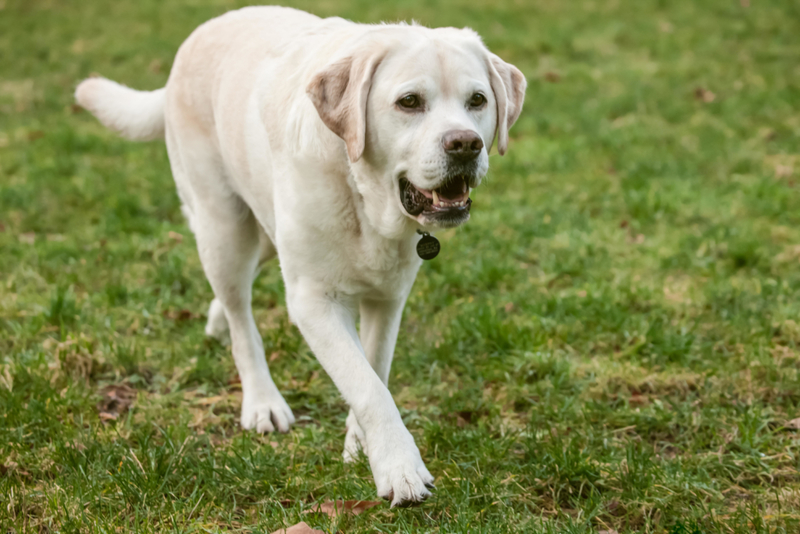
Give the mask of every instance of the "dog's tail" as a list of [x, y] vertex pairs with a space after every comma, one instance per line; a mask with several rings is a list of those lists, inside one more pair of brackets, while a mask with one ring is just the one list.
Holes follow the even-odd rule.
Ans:
[[165, 88], [152, 91], [138, 91], [101, 77], [88, 78], [79, 84], [75, 93], [77, 103], [92, 113], [103, 124], [128, 139], [142, 141], [164, 138], [165, 121], [164, 116]]

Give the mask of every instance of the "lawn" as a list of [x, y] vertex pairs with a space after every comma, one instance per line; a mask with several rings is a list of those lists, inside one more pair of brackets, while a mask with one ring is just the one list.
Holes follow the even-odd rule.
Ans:
[[241, 391], [229, 348], [203, 336], [204, 316], [211, 296], [174, 189], [163, 142], [135, 144], [117, 138], [71, 102], [75, 84], [94, 72], [144, 90], [164, 86], [177, 47], [199, 23], [243, 4], [234, 0], [110, 1], [0, 0], [0, 523], [3, 532], [269, 532], [303, 521], [325, 532], [558, 533], [798, 533], [800, 527], [800, 108], [800, 2], [787, 1], [525, 0], [298, 0], [290, 4], [323, 15], [368, 22], [414, 19], [429, 26], [472, 26], [492, 50], [525, 72], [530, 87], [506, 157], [492, 156], [489, 179], [473, 194], [472, 220], [463, 228], [439, 233], [443, 253], [422, 268], [405, 312], [389, 386], [438, 486], [431, 500], [414, 508], [396, 510], [383, 503], [357, 516], [308, 513], [318, 502], [377, 498], [367, 462], [345, 465], [341, 458], [347, 407], [287, 317], [279, 266], [269, 263], [256, 283], [255, 308], [272, 374], [299, 421], [289, 434], [258, 436], [237, 426]]

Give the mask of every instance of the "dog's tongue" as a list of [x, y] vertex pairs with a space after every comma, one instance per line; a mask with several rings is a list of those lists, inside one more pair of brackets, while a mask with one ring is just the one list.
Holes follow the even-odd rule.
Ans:
[[466, 192], [466, 185], [464, 180], [459, 177], [448, 182], [443, 186], [437, 189], [437, 192], [440, 198], [447, 201], [461, 201]]

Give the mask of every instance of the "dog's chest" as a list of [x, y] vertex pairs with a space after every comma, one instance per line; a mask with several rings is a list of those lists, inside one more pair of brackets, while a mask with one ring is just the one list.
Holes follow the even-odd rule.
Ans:
[[421, 262], [417, 257], [411, 255], [404, 244], [382, 242], [362, 235], [340, 249], [339, 267], [335, 282], [345, 292], [356, 296], [392, 299], [402, 294], [406, 294], [413, 282]]

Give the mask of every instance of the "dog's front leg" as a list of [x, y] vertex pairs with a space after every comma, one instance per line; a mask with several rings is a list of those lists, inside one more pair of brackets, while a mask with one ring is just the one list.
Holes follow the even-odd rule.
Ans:
[[[406, 298], [405, 294], [394, 300], [377, 300], [363, 299], [360, 304], [360, 338], [368, 361], [383, 383], [387, 385], [396, 342]], [[346, 423], [347, 428], [343, 455], [345, 462], [354, 462], [360, 447], [365, 455], [369, 454], [364, 432], [359, 423], [355, 413], [351, 408]]]
[[392, 505], [422, 501], [430, 494], [426, 487], [432, 486], [433, 478], [425, 467], [413, 438], [404, 425], [388, 389], [366, 358], [355, 327], [356, 303], [333, 296], [317, 283], [307, 279], [287, 280], [287, 300], [290, 314], [323, 367], [330, 376], [349, 405], [363, 431], [371, 467], [379, 496], [392, 500]]

